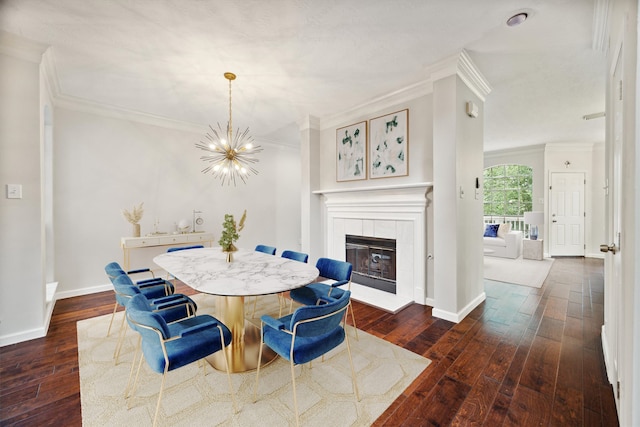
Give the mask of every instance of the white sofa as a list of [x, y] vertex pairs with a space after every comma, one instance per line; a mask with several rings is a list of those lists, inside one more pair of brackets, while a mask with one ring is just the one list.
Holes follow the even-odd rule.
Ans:
[[484, 241], [484, 254], [487, 256], [492, 256], [510, 258], [514, 259], [520, 257], [522, 250], [522, 245], [523, 235], [522, 231], [510, 231], [504, 235], [504, 238], [498, 237], [483, 237]]

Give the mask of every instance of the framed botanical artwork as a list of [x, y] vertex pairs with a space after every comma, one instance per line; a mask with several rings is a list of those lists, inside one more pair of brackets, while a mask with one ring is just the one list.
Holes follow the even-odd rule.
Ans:
[[404, 176], [408, 175], [408, 142], [409, 137], [408, 116], [408, 109], [403, 110], [372, 119], [369, 122], [370, 139], [369, 150], [370, 178], [378, 178]]
[[337, 170], [337, 181], [353, 181], [366, 179], [367, 175], [366, 147], [367, 139], [367, 122], [363, 121], [352, 125], [337, 129], [336, 134]]

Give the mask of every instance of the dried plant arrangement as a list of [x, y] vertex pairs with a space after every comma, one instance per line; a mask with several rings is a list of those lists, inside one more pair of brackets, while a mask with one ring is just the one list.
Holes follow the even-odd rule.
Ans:
[[141, 220], [144, 213], [143, 202], [136, 206], [134, 205], [133, 209], [130, 211], [123, 209], [120, 211], [125, 219], [126, 220], [133, 225], [133, 237], [140, 237], [140, 228], [139, 221]]
[[121, 211], [123, 216], [129, 223], [134, 224], [138, 224], [142, 217], [144, 213], [143, 205], [144, 201], [138, 205], [133, 207], [131, 211], [124, 209]]

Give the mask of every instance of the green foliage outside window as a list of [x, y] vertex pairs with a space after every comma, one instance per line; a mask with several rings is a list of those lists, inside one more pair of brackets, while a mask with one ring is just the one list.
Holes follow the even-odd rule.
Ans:
[[532, 168], [524, 165], [500, 165], [484, 169], [484, 216], [523, 216], [524, 212], [532, 211], [532, 193], [533, 177]]

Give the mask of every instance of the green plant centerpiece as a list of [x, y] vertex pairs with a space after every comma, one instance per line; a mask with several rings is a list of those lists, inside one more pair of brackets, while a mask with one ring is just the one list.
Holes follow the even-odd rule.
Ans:
[[232, 252], [237, 251], [237, 247], [233, 244], [240, 238], [239, 232], [244, 228], [246, 217], [246, 209], [237, 225], [233, 215], [229, 214], [225, 214], [221, 236], [218, 242], [222, 249], [222, 251], [227, 253], [227, 262], [232, 262]]

